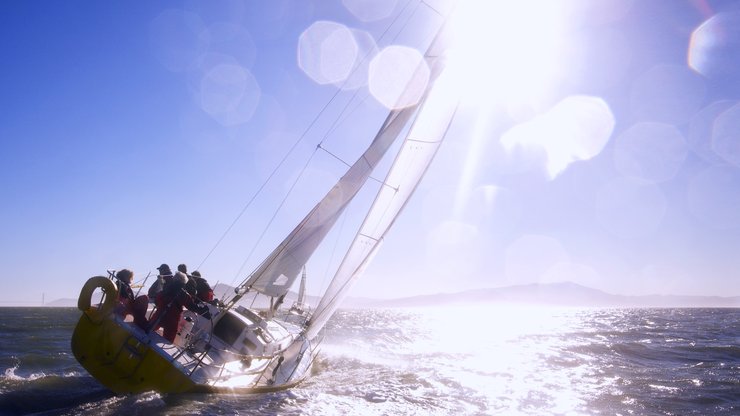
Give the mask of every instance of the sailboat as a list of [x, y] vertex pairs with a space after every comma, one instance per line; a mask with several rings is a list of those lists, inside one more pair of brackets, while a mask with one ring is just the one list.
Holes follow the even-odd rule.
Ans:
[[306, 269], [304, 265], [301, 275], [301, 278], [297, 300], [293, 303], [287, 313], [294, 315], [299, 316], [308, 316], [309, 312], [309, 306], [306, 302], [305, 296], [307, 279]]
[[[236, 287], [234, 295], [222, 302], [207, 305], [207, 313], [184, 311], [174, 343], [166, 340], [159, 331], [143, 329], [115, 312], [119, 294], [110, 276], [90, 277], [81, 290], [77, 305], [82, 312], [71, 339], [73, 355], [93, 377], [115, 393], [135, 393], [154, 390], [165, 393], [226, 391], [260, 392], [288, 388], [304, 380], [308, 375], [319, 350], [325, 325], [341, 304], [353, 282], [360, 277], [421, 180], [440, 146], [452, 122], [458, 104], [439, 85], [444, 73], [444, 58], [440, 30], [425, 53], [422, 64], [429, 75], [426, 89], [418, 101], [405, 107], [392, 109], [366, 149], [326, 194], [251, 273]], [[310, 310], [305, 303], [305, 266], [345, 209], [365, 185], [378, 164], [392, 148], [399, 149], [361, 225], [328, 286], [315, 307]], [[300, 273], [301, 277], [300, 296], [291, 313], [279, 310], [282, 302]], [[269, 299], [268, 308], [247, 307], [240, 300], [248, 294]], [[103, 294], [102, 302], [94, 302], [95, 293]]]

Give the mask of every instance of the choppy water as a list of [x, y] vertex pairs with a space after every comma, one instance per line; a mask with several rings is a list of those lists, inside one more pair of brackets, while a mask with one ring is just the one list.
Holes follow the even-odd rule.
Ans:
[[155, 393], [117, 396], [104, 389], [79, 366], [70, 352], [69, 339], [80, 312], [72, 308], [0, 308], [0, 414], [83, 415], [217, 414], [262, 415], [517, 415], [689, 415], [740, 414], [740, 309], [683, 309], [581, 310], [482, 307], [445, 309], [341, 311], [332, 320], [312, 377], [292, 390], [262, 395], [162, 395]]

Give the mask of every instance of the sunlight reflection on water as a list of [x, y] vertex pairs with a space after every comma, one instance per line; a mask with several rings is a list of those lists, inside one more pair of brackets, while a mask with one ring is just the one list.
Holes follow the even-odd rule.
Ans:
[[[710, 310], [632, 309], [583, 309], [523, 306], [456, 306], [443, 308], [360, 311], [341, 311], [331, 326], [318, 375], [307, 383], [305, 391], [318, 392], [317, 403], [340, 401], [348, 405], [349, 414], [367, 415], [384, 414], [412, 414], [421, 411], [427, 414], [577, 414], [705, 414], [708, 409], [720, 412], [733, 406], [726, 398], [733, 385], [722, 365], [711, 363], [712, 371], [697, 365], [717, 353], [715, 345], [724, 345], [728, 336], [721, 328], [725, 327]], [[716, 337], [697, 338], [699, 333], [717, 333]], [[737, 320], [738, 314], [729, 310], [726, 319]], [[333, 394], [322, 391], [321, 387], [335, 386]], [[706, 395], [713, 397], [715, 407], [708, 407]], [[349, 396], [362, 397], [362, 401], [353, 403]]]
[[[418, 355], [442, 350], [449, 353], [441, 356], [437, 366], [444, 368], [447, 376], [458, 381], [464, 386], [483, 393], [490, 404], [496, 403], [495, 407], [508, 407], [513, 403], [519, 403], [523, 410], [528, 407], [537, 408], [546, 403], [556, 412], [568, 411], [583, 403], [579, 391], [569, 386], [568, 380], [579, 379], [588, 372], [588, 363], [562, 357], [557, 351], [567, 343], [560, 335], [573, 330], [575, 325], [573, 316], [558, 310], [535, 307], [464, 307], [430, 311], [419, 318], [421, 326], [429, 329], [429, 339], [416, 341], [413, 348]], [[556, 365], [546, 365], [552, 361]]]
[[[570, 341], [561, 335], [578, 329], [577, 319], [572, 310], [532, 307], [513, 307], [454, 307], [402, 312], [404, 319], [394, 319], [398, 326], [386, 326], [381, 340], [361, 351], [357, 343], [340, 354], [351, 354], [362, 361], [400, 367], [427, 380], [436, 381], [435, 387], [443, 391], [453, 389], [473, 398], [473, 408], [529, 412], [535, 409], [547, 408], [556, 413], [571, 411], [584, 403], [583, 395], [591, 393], [572, 385], [571, 381], [583, 384], [581, 379], [592, 371], [590, 361], [581, 357], [564, 357], [560, 352]], [[399, 331], [409, 331], [406, 337], [400, 337]], [[445, 403], [436, 403], [444, 408]]]

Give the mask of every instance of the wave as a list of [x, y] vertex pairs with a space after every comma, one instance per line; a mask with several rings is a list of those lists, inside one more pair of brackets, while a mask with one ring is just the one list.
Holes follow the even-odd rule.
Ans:
[[0, 406], [3, 415], [23, 415], [32, 413], [49, 412], [59, 413], [83, 403], [96, 402], [113, 394], [104, 388], [90, 376], [81, 376], [77, 374], [52, 375], [37, 373], [27, 376], [18, 376], [15, 369], [7, 369], [4, 377], [0, 377], [3, 393], [0, 397]]
[[[70, 323], [49, 332], [46, 322], [21, 336], [16, 332], [4, 338], [0, 327], [0, 415], [42, 414], [71, 415], [127, 414], [270, 414], [291, 415], [314, 414], [384, 415], [575, 414], [738, 414], [737, 373], [740, 368], [739, 332], [740, 310], [662, 310], [574, 310], [542, 315], [519, 310], [523, 314], [479, 311], [474, 314], [441, 310], [421, 311], [390, 310], [340, 311], [330, 323], [311, 377], [290, 391], [258, 395], [214, 394], [162, 395], [156, 393], [116, 396], [104, 388], [83, 370], [69, 352], [69, 335], [78, 311], [48, 313], [48, 317], [33, 315], [35, 321], [52, 321], [59, 315]], [[6, 321], [22, 326], [18, 319], [9, 316]]]
[[11, 368], [7, 368], [4, 373], [4, 377], [0, 377], [0, 383], [4, 384], [6, 383], [1, 383], [5, 380], [16, 381], [32, 381], [47, 376], [44, 372], [34, 373], [24, 377], [15, 373], [18, 371], [20, 364], [20, 360], [17, 364]]

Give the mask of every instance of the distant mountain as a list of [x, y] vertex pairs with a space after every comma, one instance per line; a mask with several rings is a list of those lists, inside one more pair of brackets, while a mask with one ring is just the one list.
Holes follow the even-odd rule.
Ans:
[[[347, 309], [395, 307], [422, 307], [461, 304], [479, 304], [483, 303], [500, 304], [532, 304], [558, 306], [591, 307], [740, 307], [740, 297], [655, 295], [635, 296], [616, 295], [570, 282], [534, 284], [472, 290], [455, 293], [445, 293], [383, 300], [358, 297], [347, 297], [340, 307]], [[223, 299], [234, 294], [234, 288], [228, 285], [219, 283], [214, 288], [215, 297]], [[77, 305], [77, 299], [62, 298], [45, 304], [50, 307], [73, 307]], [[298, 294], [289, 291], [283, 303], [284, 308], [294, 304]], [[318, 303], [318, 297], [308, 295], [306, 301], [314, 308]], [[264, 308], [269, 306], [268, 300], [251, 305], [258, 308]], [[239, 303], [250, 307], [252, 300], [248, 296]]]
[[570, 282], [521, 285], [496, 288], [471, 290], [457, 293], [419, 296], [379, 301], [373, 307], [415, 307], [454, 304], [488, 303], [505, 304], [531, 304], [561, 306], [594, 307], [740, 307], [740, 297], [651, 295], [641, 296], [628, 296], [611, 294]]

